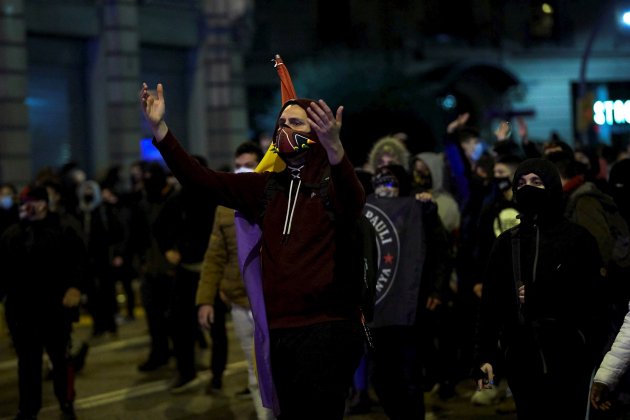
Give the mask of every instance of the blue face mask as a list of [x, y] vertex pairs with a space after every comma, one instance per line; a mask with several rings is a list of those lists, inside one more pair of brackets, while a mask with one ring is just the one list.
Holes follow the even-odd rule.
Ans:
[[0, 208], [7, 210], [8, 210], [13, 206], [14, 202], [12, 197], [10, 196], [2, 196], [4, 197], [0, 197]]
[[471, 154], [471, 159], [476, 162], [481, 156], [483, 154], [484, 148], [483, 144], [480, 142], [476, 144], [474, 149]]

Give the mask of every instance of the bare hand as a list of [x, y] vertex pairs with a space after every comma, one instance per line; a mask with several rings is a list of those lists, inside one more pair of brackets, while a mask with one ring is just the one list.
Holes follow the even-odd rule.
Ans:
[[430, 311], [434, 311], [438, 306], [442, 304], [442, 302], [439, 298], [435, 297], [430, 297], [427, 299], [426, 308]]
[[147, 84], [143, 83], [140, 93], [140, 97], [143, 115], [149, 124], [157, 141], [162, 140], [167, 133], [168, 129], [164, 120], [165, 110], [165, 102], [163, 92], [163, 87], [161, 83], [157, 83], [156, 95], [150, 94]]
[[168, 262], [173, 265], [178, 265], [181, 261], [182, 257], [180, 252], [176, 250], [170, 250], [166, 251], [165, 256]]
[[458, 116], [455, 120], [448, 124], [447, 129], [447, 133], [451, 134], [466, 124], [471, 114], [467, 113], [463, 113]]
[[429, 192], [425, 191], [425, 192], [418, 193], [417, 192], [415, 196], [416, 200], [423, 202], [434, 202], [433, 195]]
[[493, 368], [490, 363], [484, 363], [480, 368], [483, 373], [485, 373], [486, 377], [478, 380], [477, 385], [479, 390], [488, 389], [492, 389], [494, 385], [494, 377]]
[[606, 411], [610, 409], [612, 405], [612, 402], [610, 398], [610, 391], [607, 385], [599, 382], [593, 382], [590, 397], [590, 401], [593, 407], [599, 410]]
[[333, 115], [332, 111], [324, 101], [320, 99], [318, 103], [312, 101], [307, 109], [309, 123], [311, 127], [316, 133], [322, 145], [326, 150], [330, 164], [335, 165], [339, 163], [343, 157], [344, 151], [339, 135], [342, 124], [343, 105], [337, 109], [336, 115]]
[[525, 285], [521, 285], [519, 288], [518, 293], [520, 303], [523, 304], [525, 303]]
[[81, 297], [81, 293], [77, 288], [71, 287], [65, 293], [63, 298], [62, 303], [64, 307], [69, 308], [75, 307], [79, 305]]
[[214, 323], [214, 309], [212, 305], [204, 304], [199, 307], [198, 312], [198, 322], [201, 327], [206, 329], [210, 329], [212, 323]]
[[473, 287], [473, 292], [480, 300], [482, 297], [483, 283], [476, 283]]
[[502, 121], [497, 128], [494, 133], [496, 137], [497, 141], [501, 141], [508, 140], [511, 135], [511, 127], [510, 122], [506, 121]]

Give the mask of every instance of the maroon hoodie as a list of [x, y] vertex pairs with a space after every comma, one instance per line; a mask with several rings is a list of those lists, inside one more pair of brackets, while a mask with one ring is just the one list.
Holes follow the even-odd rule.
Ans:
[[[360, 216], [365, 200], [364, 191], [347, 156], [338, 164], [330, 167], [329, 197], [330, 203], [328, 209], [321, 198], [321, 183], [324, 172], [329, 163], [324, 148], [318, 143], [311, 146], [300, 174], [301, 184], [293, 213], [290, 236], [284, 239], [283, 231], [294, 200], [289, 203], [289, 189], [293, 198], [297, 190], [297, 179], [291, 184], [291, 172], [287, 169], [276, 175], [280, 189], [265, 204], [266, 186], [271, 173], [247, 173], [237, 174], [218, 172], [202, 166], [184, 150], [170, 131], [165, 138], [156, 145], [173, 173], [183, 185], [190, 185], [203, 189], [221, 205], [240, 211], [247, 218], [261, 225], [263, 231], [261, 254], [264, 295], [270, 328], [300, 327], [325, 321], [347, 319], [357, 315], [358, 294], [357, 285], [361, 281], [344, 275], [344, 248], [338, 245], [345, 228]], [[330, 207], [335, 215], [334, 222], [330, 215]]]

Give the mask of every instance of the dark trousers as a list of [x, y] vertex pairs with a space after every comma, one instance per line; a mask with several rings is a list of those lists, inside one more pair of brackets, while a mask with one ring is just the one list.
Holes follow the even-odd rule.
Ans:
[[42, 362], [43, 350], [45, 349], [53, 365], [53, 384], [55, 396], [62, 407], [73, 401], [75, 396], [74, 385], [74, 372], [69, 357], [71, 323], [70, 318], [65, 319], [61, 316], [43, 316], [37, 319], [27, 318], [23, 315], [12, 311], [7, 311], [6, 316], [18, 359], [19, 401], [19, 409], [22, 414], [35, 416], [42, 407]]
[[117, 312], [117, 306], [115, 284], [115, 280], [109, 274], [104, 267], [100, 272], [91, 279], [92, 284], [88, 291], [88, 305], [93, 321], [93, 334], [98, 336], [106, 332], [116, 333], [117, 329], [115, 320], [115, 316]]
[[424, 419], [425, 415], [420, 334], [417, 327], [409, 327], [398, 326], [394, 327], [381, 327], [372, 329], [374, 345], [373, 356], [373, 382], [376, 393], [383, 408], [388, 417], [393, 420], [404, 419]]
[[170, 310], [169, 314], [174, 354], [177, 362], [177, 368], [180, 375], [184, 378], [192, 378], [196, 375], [195, 358], [195, 345], [197, 341], [199, 327], [195, 302], [200, 273], [189, 271], [180, 267], [177, 272], [173, 290]]
[[216, 381], [220, 381], [226, 368], [228, 352], [228, 343], [226, 325], [226, 316], [228, 309], [225, 303], [220, 298], [217, 293], [214, 304], [214, 323], [211, 324], [210, 332], [211, 342], [211, 362], [210, 366], [213, 378]]
[[505, 370], [508, 384], [512, 392], [519, 420], [537, 419], [584, 419], [589, 400], [589, 383], [595, 364], [590, 352], [585, 346], [576, 332], [558, 328], [554, 329], [536, 328], [534, 333], [523, 333], [505, 348]]
[[151, 346], [149, 359], [158, 362], [164, 362], [170, 357], [169, 334], [169, 328], [168, 313], [174, 278], [168, 275], [147, 275], [142, 279], [141, 289], [143, 304], [145, 310], [151, 341]]
[[334, 420], [343, 418], [345, 409], [345, 401], [352, 383], [353, 376], [363, 353], [363, 337], [361, 327], [358, 321], [332, 321], [304, 327], [271, 330], [270, 334], [272, 373], [278, 395], [281, 412], [278, 420], [309, 419], [318, 419]]

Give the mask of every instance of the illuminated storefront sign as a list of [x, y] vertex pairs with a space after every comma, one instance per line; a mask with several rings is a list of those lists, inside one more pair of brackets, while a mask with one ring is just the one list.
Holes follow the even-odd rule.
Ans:
[[593, 104], [593, 121], [598, 125], [630, 124], [630, 100], [623, 101], [621, 100], [607, 100], [603, 101], [599, 100]]

